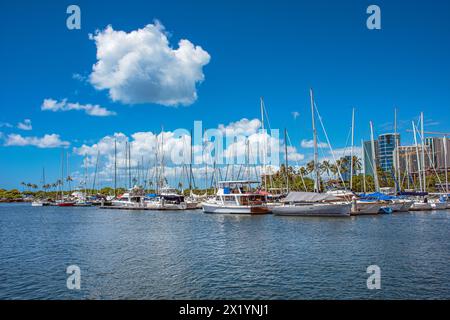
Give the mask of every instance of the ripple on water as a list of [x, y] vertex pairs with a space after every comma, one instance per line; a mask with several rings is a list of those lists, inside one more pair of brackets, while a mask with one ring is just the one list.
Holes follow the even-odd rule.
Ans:
[[[450, 244], [449, 240], [450, 212], [416, 213], [342, 219], [327, 219], [266, 216], [243, 216], [207, 215], [197, 211], [175, 212], [136, 212], [99, 210], [95, 208], [34, 208], [21, 204], [17, 205], [0, 205], [0, 299], [325, 299], [387, 298], [392, 299], [450, 299], [449, 278]], [[80, 265], [82, 276], [82, 291], [71, 291], [66, 288], [66, 267], [71, 264]], [[372, 264], [380, 265], [382, 272], [382, 290], [371, 291], [366, 288], [366, 267]]]

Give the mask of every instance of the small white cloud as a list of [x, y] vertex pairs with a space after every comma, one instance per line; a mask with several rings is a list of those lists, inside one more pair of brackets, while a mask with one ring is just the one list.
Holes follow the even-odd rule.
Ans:
[[1, 127], [8, 128], [12, 128], [13, 126], [12, 124], [8, 123], [0, 122], [0, 129]]
[[74, 110], [79, 111], [83, 111], [87, 114], [93, 116], [103, 117], [116, 115], [116, 113], [98, 105], [87, 104], [83, 105], [78, 103], [71, 103], [66, 100], [68, 99], [63, 99], [62, 101], [58, 101], [53, 99], [45, 99], [41, 106], [41, 110], [46, 111], [51, 111], [55, 112], [62, 111], [70, 111]]
[[42, 137], [24, 137], [19, 134], [9, 134], [6, 139], [5, 146], [34, 146], [40, 148], [52, 148], [69, 146], [70, 144], [69, 142], [61, 140], [59, 134], [47, 134]]
[[203, 67], [209, 63], [210, 55], [199, 46], [195, 46], [189, 40], [183, 39], [179, 41], [177, 50], [170, 46], [166, 31], [161, 23], [156, 22], [140, 29], [129, 32], [117, 31], [110, 26], [103, 30], [97, 31], [95, 35], [90, 35], [90, 39], [95, 41], [97, 49], [97, 61], [89, 78], [90, 83], [98, 90], [109, 90], [109, 95], [112, 100], [128, 104], [155, 103], [167, 106], [189, 105], [197, 100], [197, 90], [196, 85], [204, 80]]
[[28, 131], [32, 130], [32, 124], [30, 119], [25, 119], [24, 121], [17, 124], [17, 128], [23, 130]]
[[[314, 142], [313, 140], [309, 140], [303, 139], [301, 142], [301, 147], [304, 148], [313, 148], [314, 146]], [[328, 146], [328, 144], [324, 142], [318, 142], [318, 147], [321, 148], [327, 148]]]
[[240, 120], [235, 122], [231, 122], [230, 124], [226, 125], [221, 124], [217, 127], [223, 134], [238, 135], [243, 135], [248, 136], [258, 132], [261, 126], [261, 121], [258, 119], [253, 119], [251, 120], [244, 118]]
[[298, 111], [294, 111], [291, 113], [295, 121], [300, 115], [300, 113]]
[[72, 73], [72, 78], [75, 80], [77, 80], [81, 82], [85, 82], [87, 79], [87, 77], [78, 73], [74, 73], [73, 75]]

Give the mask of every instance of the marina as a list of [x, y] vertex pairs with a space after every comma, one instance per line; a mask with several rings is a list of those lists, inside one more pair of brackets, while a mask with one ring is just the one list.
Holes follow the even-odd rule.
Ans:
[[[171, 317], [241, 317], [282, 318], [280, 311], [289, 311], [285, 300], [450, 300], [450, 89], [450, 41], [450, 1], [404, 3], [398, 0], [382, 0], [373, 5], [359, 1], [180, 1], [92, 1], [70, 4], [5, 2], [0, 9], [3, 49], [0, 134], [0, 300], [152, 300], [145, 310]], [[332, 309], [298, 301], [290, 315], [298, 317], [310, 307], [312, 311]]]
[[[0, 298], [7, 299], [278, 299], [450, 299], [450, 290], [447, 281], [450, 277], [448, 266], [450, 247], [448, 232], [450, 225], [450, 212], [446, 210], [387, 215], [338, 218], [288, 217], [269, 215], [203, 214], [201, 210], [171, 211], [155, 211], [127, 209], [103, 210], [93, 207], [49, 207], [31, 208], [29, 204], [0, 204], [0, 238], [2, 246]], [[367, 266], [375, 263], [382, 269], [382, 290], [366, 290]], [[81, 269], [82, 279], [81, 290], [67, 290], [65, 284], [67, 279], [66, 268], [68, 264], [77, 264]]]

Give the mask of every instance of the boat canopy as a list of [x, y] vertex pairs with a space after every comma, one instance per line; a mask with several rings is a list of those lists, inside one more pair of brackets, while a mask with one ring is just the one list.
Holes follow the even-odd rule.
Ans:
[[245, 180], [237, 180], [235, 181], [220, 181], [218, 182], [219, 186], [240, 185], [253, 184], [257, 184], [261, 183], [259, 181]]
[[395, 199], [396, 199], [396, 197], [384, 194], [379, 192], [374, 192], [376, 193], [367, 194], [363, 194], [360, 196], [362, 200], [372, 200], [385, 201], [389, 201]]
[[400, 195], [405, 196], [424, 196], [428, 195], [428, 192], [400, 192]]
[[324, 193], [304, 192], [290, 192], [284, 200], [283, 198], [283, 202], [317, 202], [330, 201], [339, 200], [341, 199], [337, 197], [329, 194]]

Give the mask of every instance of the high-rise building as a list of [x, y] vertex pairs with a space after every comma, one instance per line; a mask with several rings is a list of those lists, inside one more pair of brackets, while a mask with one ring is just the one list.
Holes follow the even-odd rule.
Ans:
[[[415, 146], [414, 144], [410, 146], [399, 146], [399, 162], [398, 166], [401, 176], [409, 176], [418, 175], [419, 168], [418, 163], [418, 156], [420, 161], [422, 161], [422, 145]], [[430, 167], [430, 163], [429, 158], [425, 155], [425, 170], [428, 170]], [[430, 147], [426, 145], [425, 148], [425, 154], [430, 153]], [[423, 168], [420, 169], [423, 170]]]
[[342, 173], [342, 179], [345, 181], [350, 181], [351, 171], [351, 156], [346, 156], [344, 157], [345, 161], [342, 166], [343, 169], [341, 175]]
[[429, 137], [425, 139], [425, 143], [428, 147], [429, 153], [426, 154], [426, 158], [429, 160], [431, 158], [431, 168], [433, 168], [437, 171], [445, 171], [445, 157], [447, 157], [447, 166], [450, 166], [450, 140], [447, 138], [445, 143], [447, 148], [447, 153], [445, 152], [444, 143], [444, 138], [440, 137]]
[[[378, 149], [379, 165], [382, 170], [388, 172], [392, 171], [394, 166], [394, 150], [396, 146], [400, 146], [400, 134], [383, 134], [378, 137]], [[396, 142], [397, 139], [397, 144]]]
[[372, 150], [372, 142], [370, 141], [365, 141], [363, 145], [364, 145], [363, 150], [363, 160], [366, 175], [374, 176], [374, 170], [379, 166], [378, 145], [378, 141], [376, 140], [374, 141], [375, 151], [375, 158], [376, 162], [375, 164], [373, 163]]

